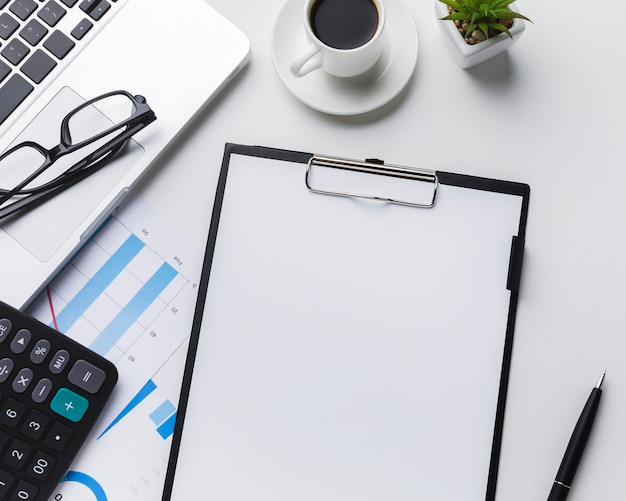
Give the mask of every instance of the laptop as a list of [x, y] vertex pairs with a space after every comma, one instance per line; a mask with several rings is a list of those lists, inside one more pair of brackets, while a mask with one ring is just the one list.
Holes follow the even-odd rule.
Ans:
[[203, 0], [0, 0], [0, 152], [24, 140], [34, 140], [49, 149], [59, 143], [61, 122], [64, 116], [80, 104], [107, 92], [121, 90], [145, 97], [158, 119], [136, 134], [125, 150], [98, 172], [20, 217], [0, 222], [0, 299], [17, 308], [24, 308], [120, 203], [132, 187], [203, 108], [233, 78], [249, 59], [250, 45], [245, 35]]

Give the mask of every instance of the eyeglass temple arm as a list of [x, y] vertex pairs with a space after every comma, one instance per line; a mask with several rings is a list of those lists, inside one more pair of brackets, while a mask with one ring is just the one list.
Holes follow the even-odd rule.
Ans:
[[124, 145], [123, 143], [117, 145], [109, 151], [110, 156], [103, 157], [93, 164], [91, 169], [80, 171], [68, 177], [66, 181], [40, 193], [32, 194], [18, 200], [4, 207], [0, 208], [0, 221], [9, 217], [15, 214], [19, 211], [28, 208], [33, 208], [38, 205], [71, 187], [89, 176], [104, 166], [110, 158], [118, 152]]
[[[5, 206], [0, 208], [0, 221], [7, 218], [28, 207], [34, 207], [71, 187], [101, 169], [125, 144], [129, 138], [121, 142], [115, 141], [117, 143], [101, 154], [94, 161], [92, 158], [92, 165], [88, 170], [84, 168], [77, 171], [74, 168], [77, 164], [68, 169], [64, 175], [65, 182], [53, 185], [48, 189], [35, 194], [28, 195]], [[0, 207], [4, 201], [0, 198]], [[82, 159], [78, 164], [83, 164]], [[74, 169], [73, 173], [67, 173]]]
[[[128, 141], [137, 132], [156, 119], [156, 115], [154, 118], [148, 121], [143, 120], [139, 121], [135, 120], [135, 124], [128, 127], [124, 132], [73, 165], [60, 176], [61, 179], [54, 180], [44, 186], [56, 187], [58, 181], [62, 184], [66, 182], [64, 180], [76, 172], [81, 171], [90, 165], [109, 155], [118, 151], [120, 147]], [[19, 195], [23, 188], [45, 172], [55, 162], [50, 160], [50, 156], [46, 154], [46, 161], [42, 166], [20, 183], [5, 194], [0, 194], [0, 208], [13, 198], [14, 196]], [[95, 169], [90, 169], [89, 174], [98, 171], [102, 165]], [[5, 207], [6, 208], [10, 207], [19, 202], [19, 200]], [[3, 217], [0, 211], [0, 220]], [[16, 212], [17, 208], [10, 213]], [[22, 206], [25, 204], [18, 204]]]
[[[47, 184], [51, 187], [38, 193], [32, 193], [10, 204], [5, 204], [12, 198], [53, 164], [56, 159], [52, 160], [49, 154], [45, 154], [47, 161], [34, 173], [5, 194], [0, 194], [0, 221], [14, 214], [18, 211], [30, 205], [38, 204], [67, 189], [102, 168], [110, 158], [116, 154], [132, 136], [151, 123], [156, 120], [156, 115], [149, 106], [143, 96], [135, 96], [137, 116], [133, 117], [125, 124], [127, 128], [124, 132], [96, 150], [83, 159], [72, 166], [59, 177], [58, 184], [53, 182]], [[100, 139], [117, 128], [113, 127], [94, 140]], [[86, 103], [84, 107], [100, 99], [98, 98]], [[68, 115], [64, 120], [64, 124], [69, 119]], [[130, 96], [127, 92], [122, 92]]]
[[125, 126], [129, 128], [133, 127], [139, 123], [145, 127], [157, 119], [156, 115], [147, 103], [143, 96], [133, 96], [125, 91], [116, 91], [100, 96], [84, 103], [69, 114], [64, 118], [61, 127], [62, 142], [65, 144], [71, 143], [71, 139], [69, 123], [74, 116], [85, 108], [94, 104], [106, 97], [120, 93], [125, 95], [134, 102], [134, 106], [135, 110], [132, 117], [121, 123], [112, 126], [86, 141], [81, 142], [75, 145], [77, 149], [105, 137], [120, 128]]

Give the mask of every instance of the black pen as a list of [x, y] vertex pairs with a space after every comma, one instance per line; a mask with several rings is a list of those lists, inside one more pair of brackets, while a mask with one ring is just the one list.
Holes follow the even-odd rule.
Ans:
[[570, 491], [571, 485], [590, 434], [602, 394], [601, 388], [606, 372], [604, 372], [596, 385], [592, 390], [590, 395], [574, 429], [561, 464], [557, 474], [547, 501], [564, 501]]

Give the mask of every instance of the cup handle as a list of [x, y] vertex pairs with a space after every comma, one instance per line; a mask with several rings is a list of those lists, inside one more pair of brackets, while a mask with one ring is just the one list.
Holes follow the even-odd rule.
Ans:
[[[290, 70], [293, 75], [298, 78], [303, 76], [318, 68], [320, 68], [322, 64], [320, 50], [311, 43], [305, 50], [294, 59], [290, 66]], [[320, 56], [314, 61], [311, 60], [317, 55]], [[311, 63], [307, 65], [310, 60]]]

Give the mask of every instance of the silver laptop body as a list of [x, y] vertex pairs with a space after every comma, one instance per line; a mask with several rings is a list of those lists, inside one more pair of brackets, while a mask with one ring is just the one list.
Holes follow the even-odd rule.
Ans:
[[[0, 151], [23, 140], [35, 140], [49, 148], [59, 143], [60, 121], [74, 107], [103, 93], [121, 89], [144, 96], [158, 119], [138, 133], [126, 150], [102, 170], [19, 218], [0, 223], [0, 299], [18, 308], [24, 307], [100, 225], [159, 156], [203, 107], [222, 89], [248, 60], [250, 51], [249, 41], [240, 31], [202, 0], [105, 0], [107, 10], [96, 23], [87, 11], [103, 0], [46, 0], [35, 2], [37, 11], [30, 16], [47, 29], [49, 35], [59, 30], [69, 33], [86, 19], [94, 26], [79, 41], [69, 37], [75, 45], [68, 55], [57, 61], [54, 70], [41, 85], [36, 85], [23, 75], [23, 79], [33, 84], [34, 90], [0, 126]], [[0, 60], [15, 73], [21, 73], [21, 66], [6, 61], [10, 53], [9, 44], [24, 45], [33, 54], [38, 50], [48, 53], [44, 42], [31, 47], [23, 38], [22, 26], [6, 40], [0, 39]], [[0, 35], [3, 21], [18, 19], [22, 0], [12, 0], [2, 7], [4, 0], [0, 0], [0, 19]], [[66, 12], [54, 26], [48, 26], [43, 19], [50, 14], [50, 9], [60, 7]], [[0, 97], [2, 87], [11, 77], [5, 77], [0, 83]], [[70, 8], [66, 4], [77, 3]]]

